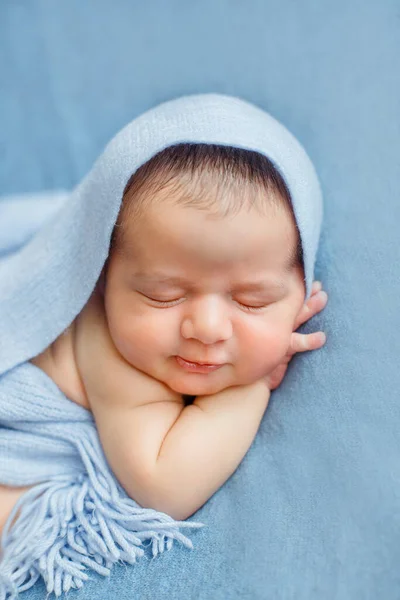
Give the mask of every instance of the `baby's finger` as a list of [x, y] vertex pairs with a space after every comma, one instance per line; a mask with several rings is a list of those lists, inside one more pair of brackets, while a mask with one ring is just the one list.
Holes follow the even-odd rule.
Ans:
[[290, 348], [289, 352], [294, 354], [294, 353], [307, 351], [311, 350], [315, 350], [321, 348], [325, 344], [326, 340], [326, 336], [324, 332], [314, 332], [316, 333], [306, 334], [293, 333], [292, 335]]
[[312, 285], [311, 295], [313, 295], [321, 290], [322, 290], [322, 282], [315, 280]]
[[311, 295], [307, 302], [303, 305], [298, 315], [294, 325], [294, 330], [296, 330], [304, 323], [312, 318], [316, 314], [322, 311], [326, 306], [328, 297], [326, 291], [320, 291], [312, 295]]

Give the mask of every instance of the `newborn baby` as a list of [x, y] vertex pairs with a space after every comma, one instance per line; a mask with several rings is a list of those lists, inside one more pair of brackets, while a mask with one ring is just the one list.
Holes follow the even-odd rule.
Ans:
[[207, 144], [176, 144], [158, 153], [134, 173], [125, 189], [120, 213], [113, 233], [109, 255], [92, 296], [70, 327], [31, 362], [46, 372], [69, 399], [92, 411], [107, 460], [126, 493], [142, 506], [160, 510], [182, 521], [198, 510], [233, 473], [248, 450], [256, 434], [272, 391], [282, 382], [288, 363], [295, 352], [319, 349], [326, 339], [322, 332], [305, 335], [294, 333], [298, 327], [324, 308], [327, 297], [317, 282], [307, 303], [300, 238], [286, 184], [269, 159], [254, 151]]
[[0, 593], [18, 594], [43, 577], [48, 593], [80, 588], [88, 578], [86, 568], [106, 576], [118, 561], [134, 565], [150, 543], [152, 556], [172, 548], [175, 541], [191, 549], [194, 545], [181, 531], [205, 526], [189, 519], [232, 475], [251, 446], [269, 402], [270, 392], [279, 386], [294, 353], [319, 349], [326, 341], [322, 332], [302, 335], [295, 331], [324, 307], [327, 299], [313, 276], [322, 218], [322, 195], [316, 171], [302, 145], [271, 115], [242, 99], [216, 94], [198, 94], [168, 101], [135, 118], [112, 139], [82, 182], [68, 194], [65, 202], [27, 244], [0, 263], [0, 525]]

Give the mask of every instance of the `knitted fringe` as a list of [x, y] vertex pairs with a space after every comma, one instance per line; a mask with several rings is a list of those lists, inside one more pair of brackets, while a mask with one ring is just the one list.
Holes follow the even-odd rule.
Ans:
[[[153, 558], [165, 550], [171, 550], [174, 539], [193, 550], [193, 543], [178, 530], [182, 527], [199, 528], [205, 524], [173, 520], [170, 516], [152, 509], [141, 508], [122, 491], [108, 474], [103, 463], [96, 454], [89, 439], [79, 441], [79, 451], [87, 471], [74, 478], [60, 475], [47, 482], [36, 485], [25, 493], [16, 504], [4, 527], [0, 557], [0, 600], [14, 600], [18, 594], [32, 587], [41, 576], [49, 593], [54, 592], [57, 597], [73, 588], [81, 588], [89, 578], [87, 569], [108, 577], [113, 565], [119, 562], [133, 564], [144, 555], [143, 541], [150, 540]], [[15, 523], [10, 526], [18, 512], [20, 512]]]

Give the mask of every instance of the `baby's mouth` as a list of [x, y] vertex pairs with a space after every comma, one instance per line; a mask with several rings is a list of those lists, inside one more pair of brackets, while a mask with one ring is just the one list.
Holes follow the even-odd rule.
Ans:
[[176, 356], [176, 360], [179, 366], [188, 371], [202, 373], [208, 373], [216, 370], [222, 367], [224, 364], [213, 365], [190, 362], [179, 356]]

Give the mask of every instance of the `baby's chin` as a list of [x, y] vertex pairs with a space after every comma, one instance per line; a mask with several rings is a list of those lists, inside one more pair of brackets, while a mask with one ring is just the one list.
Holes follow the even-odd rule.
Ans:
[[[229, 364], [216, 371], [207, 374], [187, 373], [179, 375], [169, 373], [163, 382], [172, 390], [182, 395], [201, 396], [215, 394], [227, 388], [244, 384], [238, 380], [229, 368]], [[224, 374], [223, 369], [227, 369]]]
[[228, 364], [224, 365], [218, 370], [208, 373], [196, 373], [184, 371], [176, 362], [175, 358], [171, 361], [153, 361], [150, 368], [146, 369], [144, 365], [134, 365], [149, 375], [163, 383], [176, 393], [183, 395], [195, 396], [212, 395], [231, 387], [251, 384], [262, 377], [262, 373], [254, 372], [250, 372], [245, 369], [238, 371], [233, 364]]
[[192, 383], [188, 384], [179, 382], [178, 383], [166, 381], [166, 385], [174, 391], [182, 395], [199, 396], [210, 395], [215, 394], [229, 387], [236, 385], [238, 385], [234, 383], [230, 384], [222, 383]]
[[196, 373], [185, 371], [173, 360], [162, 361], [159, 363], [153, 363], [153, 372], [149, 374], [161, 381], [175, 392], [182, 395], [197, 396], [201, 396], [212, 395], [231, 387], [249, 385], [255, 382], [263, 377], [267, 371], [267, 366], [264, 364], [258, 364], [252, 367], [247, 364], [226, 364], [217, 370], [207, 373]]

